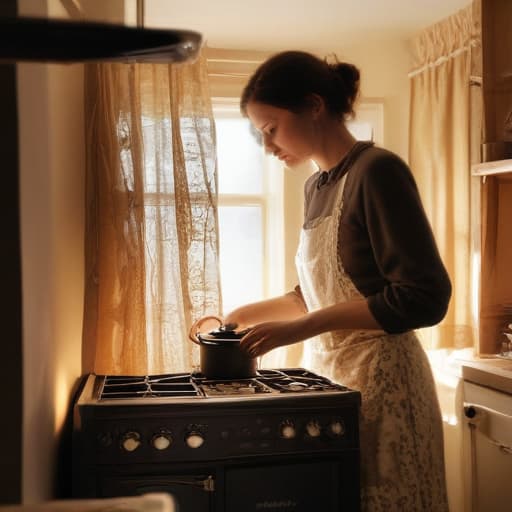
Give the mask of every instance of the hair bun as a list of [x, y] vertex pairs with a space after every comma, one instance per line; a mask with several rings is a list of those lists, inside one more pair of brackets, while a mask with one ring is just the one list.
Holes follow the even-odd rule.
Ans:
[[354, 65], [349, 63], [342, 62], [331, 65], [336, 73], [342, 77], [347, 84], [352, 83], [358, 83], [360, 78], [360, 73], [358, 68]]
[[347, 102], [346, 107], [346, 112], [353, 115], [354, 112], [353, 107], [359, 91], [360, 77], [360, 70], [354, 65], [349, 63], [336, 61], [334, 62], [328, 63], [329, 69], [335, 74], [337, 81], [341, 86], [345, 93]]
[[354, 99], [357, 95], [359, 89], [360, 73], [358, 68], [352, 64], [343, 62], [329, 64], [329, 66], [341, 79], [346, 89], [350, 96]]

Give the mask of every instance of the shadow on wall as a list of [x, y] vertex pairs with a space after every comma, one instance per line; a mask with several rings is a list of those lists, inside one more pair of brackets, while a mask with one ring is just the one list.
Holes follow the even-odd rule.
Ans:
[[85, 375], [77, 380], [72, 388], [70, 401], [62, 427], [62, 429], [58, 435], [56, 459], [56, 465], [54, 481], [54, 496], [58, 499], [68, 499], [72, 497], [72, 485], [73, 465], [80, 462], [73, 460], [73, 428], [74, 406], [80, 395], [86, 382], [88, 375]]

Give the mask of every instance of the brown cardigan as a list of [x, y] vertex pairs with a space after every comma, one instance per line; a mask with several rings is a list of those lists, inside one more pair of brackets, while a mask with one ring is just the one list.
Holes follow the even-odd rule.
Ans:
[[386, 150], [376, 147], [370, 142], [358, 142], [339, 164], [329, 171], [317, 172], [305, 182], [305, 211], [304, 230], [313, 225], [315, 219], [332, 214], [338, 185], [342, 176], [347, 173], [343, 205], [338, 232], [338, 256], [345, 271], [361, 294], [367, 298], [370, 310], [383, 329], [389, 333], [398, 333], [438, 323], [445, 316], [451, 294], [451, 286], [448, 275], [439, 255], [430, 225], [424, 211], [415, 181], [409, 168], [398, 156]]

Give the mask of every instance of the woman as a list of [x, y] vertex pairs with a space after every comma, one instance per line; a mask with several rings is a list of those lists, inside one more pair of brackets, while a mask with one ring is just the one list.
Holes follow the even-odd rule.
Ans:
[[360, 429], [362, 477], [362, 509], [369, 511], [444, 511], [448, 509], [446, 497], [441, 416], [430, 366], [413, 330], [439, 322], [445, 314], [451, 292], [449, 279], [442, 263], [411, 172], [399, 157], [368, 142], [356, 142], [344, 123], [352, 114], [359, 87], [359, 71], [352, 65], [344, 63], [329, 64], [305, 52], [285, 52], [276, 55], [261, 65], [250, 79], [242, 95], [241, 109], [261, 136], [266, 149], [291, 167], [311, 158], [320, 168], [305, 183], [305, 218], [296, 259], [300, 286], [285, 296], [238, 308], [225, 317], [224, 322], [253, 327], [240, 342], [251, 355], [260, 356], [277, 347], [309, 339], [306, 345], [311, 349], [312, 370], [361, 392], [362, 400]]

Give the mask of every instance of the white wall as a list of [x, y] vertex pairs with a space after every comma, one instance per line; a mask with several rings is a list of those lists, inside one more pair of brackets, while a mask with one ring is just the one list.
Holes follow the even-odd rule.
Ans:
[[408, 74], [410, 66], [410, 55], [407, 42], [403, 40], [386, 40], [376, 44], [360, 45], [356, 47], [347, 47], [337, 53], [339, 59], [354, 63], [361, 71], [361, 97], [382, 99], [384, 103], [384, 146], [388, 149], [395, 152], [407, 161], [408, 157], [409, 91], [409, 83]]
[[80, 93], [80, 71], [72, 67], [62, 70], [48, 66], [21, 64], [19, 68], [18, 81], [20, 128], [20, 183], [23, 307], [23, 383], [24, 387], [23, 458], [23, 501], [46, 497], [52, 485], [56, 437], [62, 426], [71, 389], [80, 372], [81, 304], [83, 271], [82, 264], [83, 201], [81, 191], [83, 184], [83, 147], [81, 143], [81, 126], [74, 118], [67, 122], [66, 117], [72, 117], [77, 105], [72, 96]]
[[[20, 199], [23, 309], [23, 442], [22, 499], [25, 504], [53, 498], [58, 444], [68, 409], [72, 389], [81, 373], [81, 349], [83, 290], [84, 174], [85, 168], [83, 102], [83, 66], [79, 64], [67, 65], [49, 65], [18, 63], [18, 94], [20, 169]], [[69, 2], [65, 0], [19, 0], [19, 14], [25, 16], [102, 19], [123, 20], [123, 9], [119, 10], [120, 2]]]

